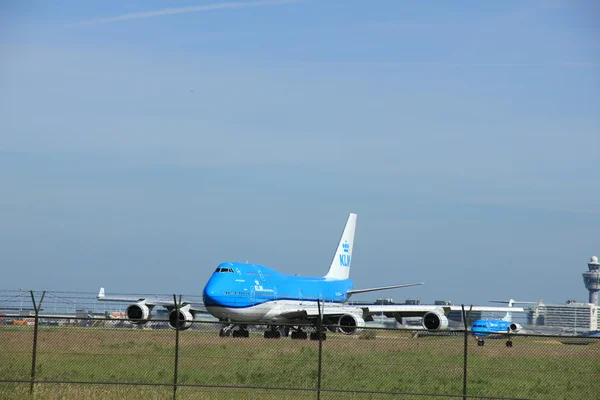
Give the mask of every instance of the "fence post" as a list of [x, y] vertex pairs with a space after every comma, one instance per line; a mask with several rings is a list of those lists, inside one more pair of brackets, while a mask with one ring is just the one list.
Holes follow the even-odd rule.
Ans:
[[319, 298], [317, 301], [319, 316], [317, 326], [319, 342], [318, 359], [318, 370], [317, 393], [317, 400], [320, 400], [321, 388], [322, 366], [322, 344], [323, 340], [322, 321], [323, 317], [321, 305]]
[[38, 327], [38, 321], [39, 311], [41, 310], [41, 306], [45, 296], [46, 291], [43, 292], [40, 300], [40, 304], [36, 305], [35, 298], [32, 290], [29, 291], [31, 296], [35, 314], [34, 319], [34, 336], [33, 340], [32, 361], [31, 373], [30, 386], [30, 395], [32, 395], [34, 386], [35, 376], [36, 361], [37, 349]]
[[179, 301], [177, 301], [175, 293], [173, 296], [176, 312], [176, 319], [175, 328], [176, 333], [175, 356], [174, 368], [173, 387], [173, 400], [176, 400], [176, 395], [178, 379], [178, 364], [179, 342], [179, 330], [180, 310], [182, 298], [181, 294], [179, 297]]
[[468, 365], [467, 361], [468, 349], [468, 326], [470, 322], [471, 313], [472, 309], [472, 304], [470, 307], [468, 317], [468, 319], [465, 313], [464, 303], [461, 307], [462, 311], [462, 316], [464, 327], [464, 332], [463, 363], [463, 399], [467, 399], [467, 374], [468, 370], [467, 369]]

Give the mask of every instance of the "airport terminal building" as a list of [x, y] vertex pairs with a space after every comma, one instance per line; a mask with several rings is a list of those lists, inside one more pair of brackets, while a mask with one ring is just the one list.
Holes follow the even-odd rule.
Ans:
[[575, 332], [592, 331], [598, 330], [598, 306], [590, 303], [582, 303], [569, 301], [565, 304], [547, 304], [541, 303], [528, 312], [528, 324], [556, 328], [564, 328], [567, 330]]

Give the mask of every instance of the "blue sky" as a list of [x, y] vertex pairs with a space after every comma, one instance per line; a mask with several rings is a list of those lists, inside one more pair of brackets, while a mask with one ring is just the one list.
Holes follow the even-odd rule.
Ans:
[[581, 276], [591, 255], [600, 253], [600, 31], [598, 2], [552, 0], [485, 2], [308, 0], [304, 1], [195, 1], [4, 1], [0, 7], [0, 237], [1, 288], [95, 291], [102, 285], [110, 292], [199, 293], [219, 261], [238, 260], [260, 263], [290, 274], [324, 275], [349, 211], [359, 215], [351, 276], [359, 287], [426, 281], [425, 286], [384, 293], [396, 300], [411, 298], [481, 304], [492, 298], [559, 302], [588, 299]]

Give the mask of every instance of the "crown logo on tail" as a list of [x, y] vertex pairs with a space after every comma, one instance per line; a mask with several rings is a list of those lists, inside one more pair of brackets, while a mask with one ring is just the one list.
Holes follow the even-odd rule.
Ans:
[[350, 246], [347, 242], [346, 240], [342, 245], [342, 246], [344, 253], [348, 253], [349, 252]]

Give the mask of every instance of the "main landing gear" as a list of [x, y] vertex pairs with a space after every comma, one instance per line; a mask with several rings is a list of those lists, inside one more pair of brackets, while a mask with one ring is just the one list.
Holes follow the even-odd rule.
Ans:
[[229, 337], [230, 335], [234, 337], [235, 338], [248, 338], [249, 336], [249, 332], [247, 329], [247, 325], [239, 325], [239, 329], [235, 330], [232, 329], [237, 325], [233, 324], [231, 324], [226, 327], [221, 329], [219, 333], [220, 338], [221, 337]]
[[[326, 340], [326, 333], [324, 329], [320, 332], [316, 329], [310, 332], [310, 335], [300, 327], [280, 327], [276, 325], [270, 325], [268, 329], [264, 333], [264, 339], [278, 339], [282, 336], [291, 336], [291, 340], [306, 340], [309, 338], [316, 341], [321, 340]], [[219, 336], [221, 337], [248, 338], [250, 333], [247, 329], [247, 325], [242, 325], [230, 324], [219, 331]], [[240, 327], [237, 329], [233, 328]]]
[[317, 327], [315, 331], [310, 332], [310, 336], [307, 335], [307, 332], [303, 331], [299, 326], [296, 330], [291, 333], [291, 337], [292, 339], [301, 340], [306, 340], [309, 336], [311, 341], [312, 340], [326, 340], [326, 335], [325, 331], [323, 331], [319, 332]]
[[301, 329], [299, 328], [296, 330], [291, 332], [291, 339], [294, 340], [306, 340], [307, 338], [307, 333]]
[[[513, 347], [513, 343], [512, 340], [508, 339], [506, 342], [506, 346], [507, 348], [511, 348]], [[478, 339], [477, 341], [477, 345], [480, 346], [484, 346], [485, 342], [483, 339]]]
[[274, 326], [270, 326], [270, 329], [266, 330], [264, 333], [264, 338], [267, 339], [278, 339], [281, 337], [281, 333], [278, 329], [278, 327], [273, 325]]

